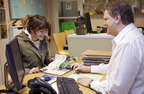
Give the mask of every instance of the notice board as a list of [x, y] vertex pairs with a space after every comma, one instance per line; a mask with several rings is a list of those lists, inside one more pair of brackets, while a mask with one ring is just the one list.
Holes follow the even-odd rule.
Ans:
[[27, 16], [28, 15], [36, 15], [37, 14], [42, 16], [46, 16], [46, 0], [9, 0], [10, 13], [11, 19], [19, 19]]

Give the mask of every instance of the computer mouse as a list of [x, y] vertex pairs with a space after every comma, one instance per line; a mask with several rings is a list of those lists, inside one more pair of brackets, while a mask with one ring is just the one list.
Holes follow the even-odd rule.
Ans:
[[51, 79], [49, 76], [45, 77], [44, 81], [45, 80], [46, 81], [50, 81]]
[[40, 77], [42, 80], [46, 81], [50, 81], [51, 79], [51, 77], [47, 75], [44, 75]]

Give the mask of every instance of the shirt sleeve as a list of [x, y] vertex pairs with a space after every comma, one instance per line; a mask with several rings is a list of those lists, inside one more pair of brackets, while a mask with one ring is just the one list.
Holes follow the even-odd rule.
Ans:
[[[128, 44], [124, 44], [126, 45], [120, 45], [122, 46], [118, 48], [117, 51], [114, 52], [111, 62], [108, 65], [110, 66], [106, 68], [106, 66], [101, 65], [94, 68], [95, 67], [91, 67], [91, 72], [96, 72], [101, 71], [101, 73], [107, 72], [105, 70], [105, 69], [109, 71], [107, 73], [106, 76], [106, 80], [105, 80], [101, 82], [97, 81], [93, 81], [91, 84], [91, 88], [97, 91], [102, 93], [103, 94], [126, 94], [130, 93], [128, 92], [131, 88], [136, 77], [139, 71], [142, 56], [140, 49], [139, 51], [137, 50], [141, 48], [136, 48], [136, 46]], [[110, 69], [107, 69], [108, 68]]]
[[108, 70], [108, 66], [110, 65], [107, 64], [101, 64], [97, 66], [91, 66], [91, 73], [95, 73], [106, 74], [107, 70]]

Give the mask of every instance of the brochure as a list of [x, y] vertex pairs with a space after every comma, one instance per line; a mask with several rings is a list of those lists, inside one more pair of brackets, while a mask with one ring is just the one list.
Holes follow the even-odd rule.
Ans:
[[59, 75], [59, 76], [64, 74], [70, 71], [73, 67], [76, 62], [76, 61], [75, 57], [71, 56], [62, 55], [56, 54], [55, 56], [55, 60], [48, 65], [48, 66], [41, 69], [42, 72], [55, 75]]
[[58, 68], [63, 69], [72, 69], [73, 66], [76, 62], [76, 58], [73, 56], [69, 56], [56, 54], [55, 56], [55, 60], [48, 65], [48, 69], [54, 69]]

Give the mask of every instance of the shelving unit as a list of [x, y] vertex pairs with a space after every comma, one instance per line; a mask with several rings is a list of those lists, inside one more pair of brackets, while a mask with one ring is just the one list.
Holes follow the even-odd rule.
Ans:
[[75, 21], [78, 16], [83, 14], [83, 11], [80, 11], [84, 8], [82, 7], [83, 5], [83, 0], [53, 0], [53, 5], [54, 3], [53, 10], [54, 11], [55, 11], [53, 15], [55, 16], [53, 17], [57, 19], [54, 19], [54, 23], [56, 23], [52, 25], [55, 27], [53, 31], [56, 33], [61, 32], [62, 30], [62, 23], [69, 22], [75, 22]]
[[[90, 12], [91, 15], [98, 15], [103, 13], [103, 9], [102, 8], [105, 3], [115, 1], [117, 0], [84, 0], [84, 14], [86, 12]], [[124, 0], [126, 1], [130, 4], [134, 13], [135, 14], [139, 14], [137, 15], [141, 14], [144, 14], [144, 0]]]

